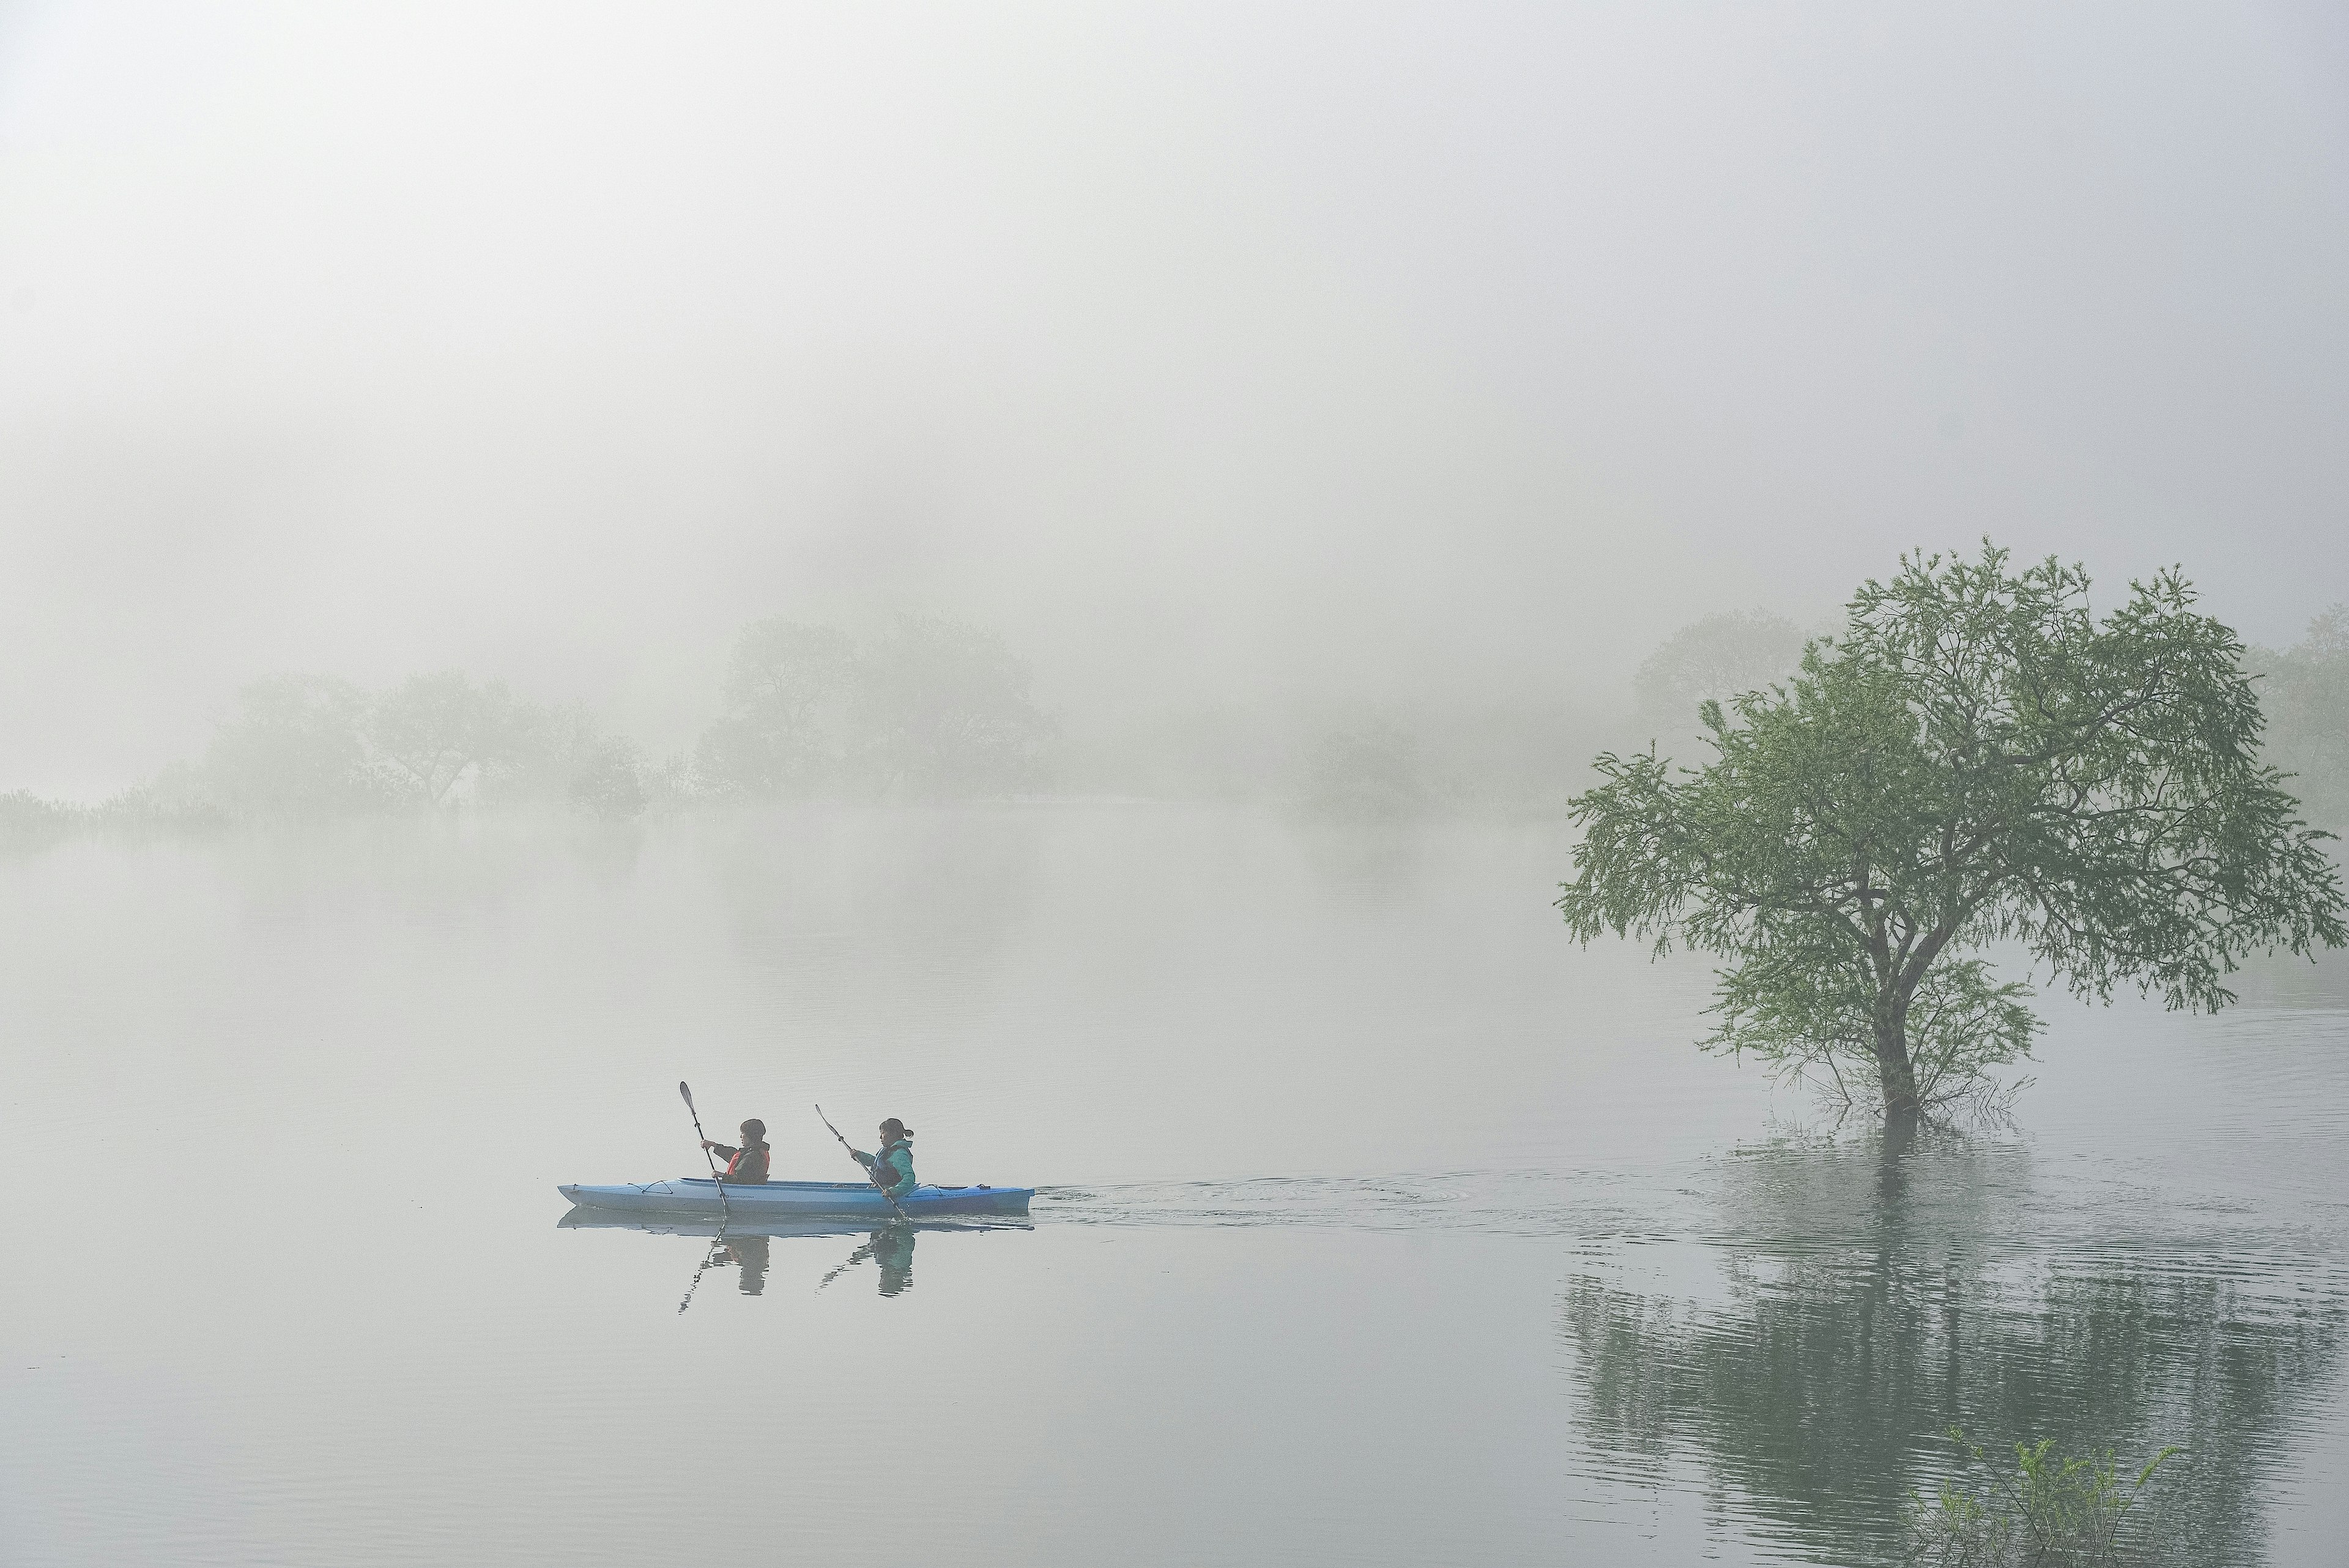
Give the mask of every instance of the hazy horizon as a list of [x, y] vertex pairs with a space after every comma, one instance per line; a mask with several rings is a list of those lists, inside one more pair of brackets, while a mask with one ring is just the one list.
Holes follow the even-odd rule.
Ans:
[[1033, 661], [1045, 706], [1095, 714], [1228, 702], [1454, 701], [1471, 694], [1615, 702], [1660, 639], [1702, 614], [1761, 606], [1813, 624], [1905, 548], [2001, 544], [2086, 560], [2104, 588], [2177, 561], [2247, 638], [2282, 643], [2349, 585], [2349, 25], [2319, 5], [1669, 13], [1647, 7], [899, 8], [92, 8], [0, 6], [0, 615], [8, 629], [0, 786], [90, 798], [195, 751], [237, 686], [271, 670], [328, 670], [367, 684], [460, 666], [552, 701], [587, 701], [657, 753], [689, 737], [735, 628], [757, 616], [869, 617], [905, 605], [988, 624]]

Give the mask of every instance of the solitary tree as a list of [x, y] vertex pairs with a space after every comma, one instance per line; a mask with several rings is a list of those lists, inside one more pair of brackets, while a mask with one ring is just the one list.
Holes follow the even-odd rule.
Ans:
[[1978, 951], [2012, 941], [2078, 994], [2108, 1001], [2116, 983], [2130, 982], [2173, 1008], [2217, 1009], [2234, 999], [2224, 980], [2249, 951], [2343, 945], [2345, 909], [2337, 869], [2260, 752], [2261, 711], [2232, 631], [2194, 609], [2194, 591], [2173, 569], [2133, 587], [2129, 602], [2100, 622], [2091, 614], [2085, 572], [2051, 561], [2012, 575], [2006, 553], [1986, 544], [1979, 559], [1907, 556], [1889, 584], [1867, 583], [1851, 602], [1845, 633], [1813, 644], [1790, 682], [1701, 708], [1716, 758], [1700, 769], [1674, 769], [1652, 753], [1598, 758], [1602, 782], [1569, 806], [1585, 833], [1557, 908], [1584, 943], [1608, 931], [1723, 955], [1712, 1046], [1835, 1073], [1871, 1069], [1888, 1115], [1903, 1117], [1968, 1090], [1982, 1070], [2026, 1053], [2037, 1025], [2021, 983], [2000, 983]]

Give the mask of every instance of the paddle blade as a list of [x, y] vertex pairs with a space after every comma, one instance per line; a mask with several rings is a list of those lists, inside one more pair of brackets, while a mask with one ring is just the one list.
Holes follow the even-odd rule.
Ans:
[[678, 1086], [681, 1096], [690, 1111], [695, 1109], [693, 1098], [688, 1084], [681, 1080]]

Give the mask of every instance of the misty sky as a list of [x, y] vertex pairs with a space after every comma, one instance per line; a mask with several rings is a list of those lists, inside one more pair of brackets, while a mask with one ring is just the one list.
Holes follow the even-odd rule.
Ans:
[[1615, 701], [1641, 654], [1694, 615], [1762, 603], [1812, 622], [1904, 547], [1978, 538], [2084, 557], [2106, 582], [2178, 560], [2248, 636], [2283, 641], [2349, 584], [2349, 24], [2327, 5], [4, 5], [0, 24], [0, 786], [98, 794], [194, 749], [237, 684], [273, 669], [334, 670], [367, 682], [459, 664], [548, 698], [589, 699], [660, 751], [688, 737], [733, 627], [768, 612], [854, 618], [908, 604], [994, 623], [1036, 660], [1047, 703], [1081, 708], [1567, 692]]

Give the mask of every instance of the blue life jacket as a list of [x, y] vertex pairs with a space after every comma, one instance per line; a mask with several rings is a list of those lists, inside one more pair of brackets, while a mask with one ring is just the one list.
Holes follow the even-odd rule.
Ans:
[[874, 1169], [885, 1191], [892, 1197], [902, 1198], [913, 1190], [917, 1184], [912, 1159], [910, 1140], [902, 1138], [885, 1145], [874, 1158]]

